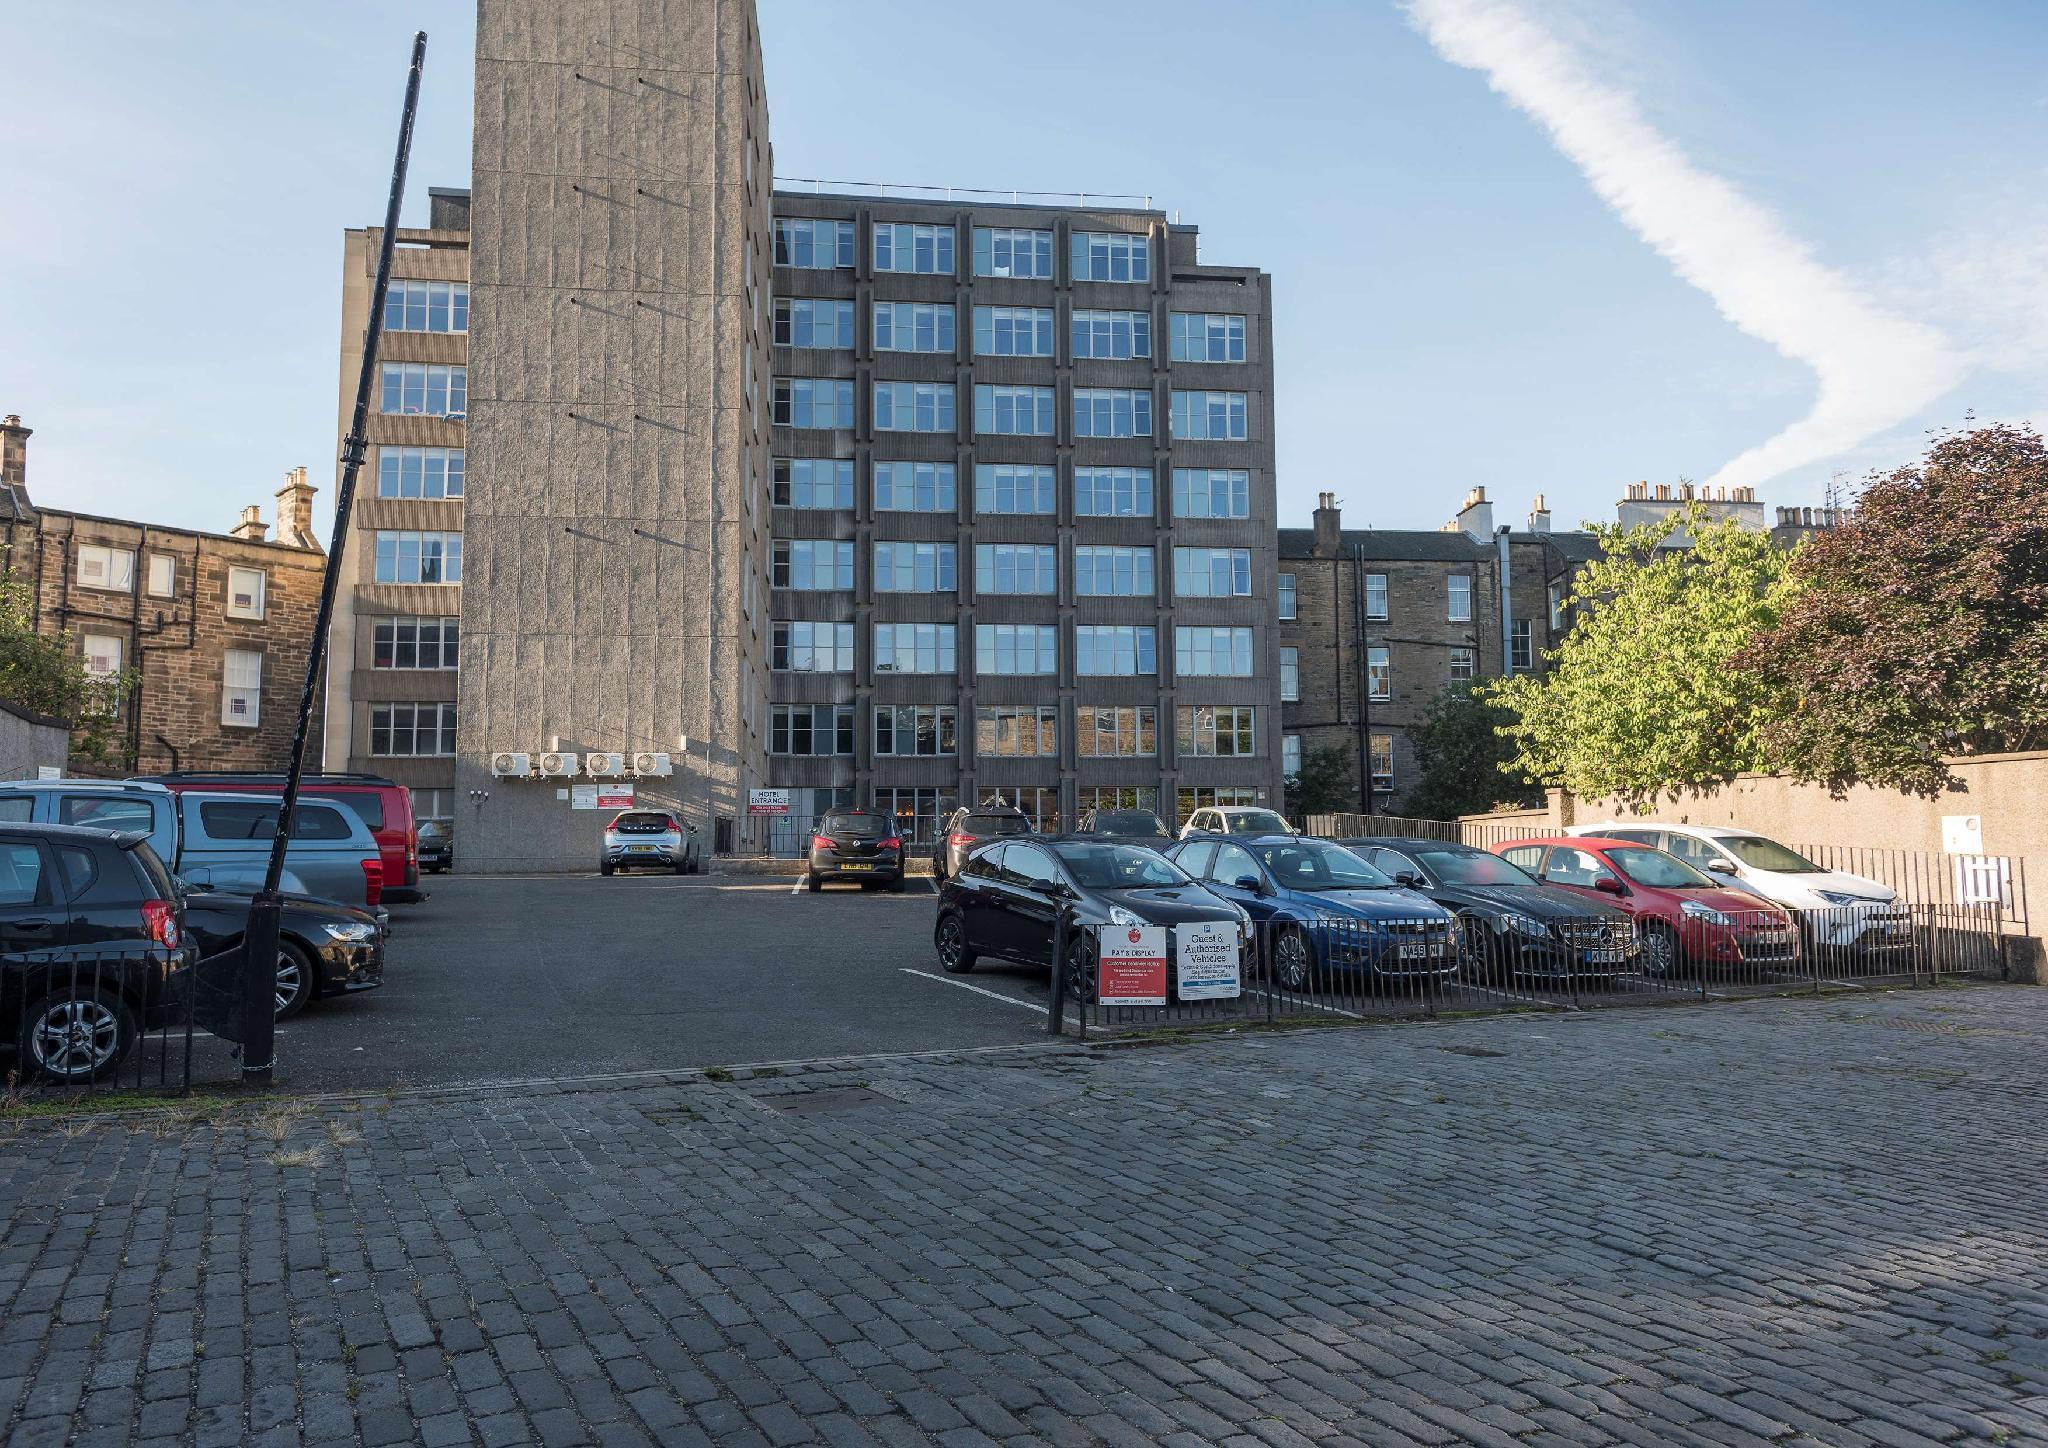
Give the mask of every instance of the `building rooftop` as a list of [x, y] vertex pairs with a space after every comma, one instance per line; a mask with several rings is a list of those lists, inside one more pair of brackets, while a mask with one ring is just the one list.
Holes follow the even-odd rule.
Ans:
[[[1407, 561], [1480, 562], [1491, 556], [1492, 544], [1483, 543], [1462, 532], [1438, 530], [1346, 529], [1340, 535], [1343, 555], [1349, 557], [1355, 552], [1368, 561]], [[1509, 533], [1512, 544], [1544, 543], [1555, 547], [1565, 557], [1573, 561], [1585, 561], [1600, 555], [1598, 540], [1586, 532], [1542, 532], [1516, 531]], [[1284, 559], [1313, 558], [1315, 537], [1313, 528], [1282, 528], [1278, 530], [1279, 556]]]
[[1123, 212], [1143, 212], [1164, 215], [1150, 194], [1057, 192], [788, 177], [776, 176], [772, 182], [777, 195], [822, 197], [845, 200], [886, 199], [934, 204], [956, 203], [977, 206], [1065, 211], [1088, 210]]

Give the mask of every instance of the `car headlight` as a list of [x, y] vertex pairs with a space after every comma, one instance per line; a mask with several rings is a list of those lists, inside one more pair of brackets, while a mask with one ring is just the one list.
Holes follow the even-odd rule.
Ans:
[[1509, 911], [1492, 917], [1493, 927], [1497, 933], [1505, 934], [1511, 932], [1538, 938], [1546, 938], [1549, 933], [1547, 925], [1539, 919], [1527, 914]]
[[1147, 923], [1134, 913], [1120, 906], [1111, 906], [1108, 912], [1108, 920], [1111, 925], [1126, 927], [1141, 927]]
[[321, 928], [332, 939], [339, 942], [359, 943], [375, 938], [377, 926], [367, 922], [323, 922]]
[[1682, 914], [1690, 918], [1721, 926], [1731, 926], [1735, 923], [1734, 918], [1724, 912], [1695, 901], [1688, 900], [1681, 903]]
[[1847, 906], [1863, 904], [1877, 904], [1890, 903], [1887, 898], [1859, 895], [1847, 892], [1830, 890], [1817, 890], [1813, 893], [1830, 906]]

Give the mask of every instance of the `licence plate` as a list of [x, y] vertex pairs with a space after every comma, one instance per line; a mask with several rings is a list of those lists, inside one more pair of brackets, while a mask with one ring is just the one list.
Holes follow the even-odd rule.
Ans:
[[635, 844], [628, 847], [628, 853], [654, 853], [654, 846], [643, 844]]
[[868, 871], [873, 869], [873, 865], [862, 863], [842, 863], [836, 867], [842, 871]]
[[1756, 931], [1751, 937], [1754, 942], [1764, 944], [1782, 944], [1787, 942], [1790, 938], [1789, 932], [1781, 930]]
[[1441, 947], [1425, 943], [1402, 943], [1399, 947], [1398, 958], [1404, 960], [1418, 960], [1442, 953]]
[[1620, 963], [1625, 958], [1623, 950], [1619, 947], [1605, 947], [1607, 948], [1591, 949], [1586, 952], [1587, 963], [1598, 964]]

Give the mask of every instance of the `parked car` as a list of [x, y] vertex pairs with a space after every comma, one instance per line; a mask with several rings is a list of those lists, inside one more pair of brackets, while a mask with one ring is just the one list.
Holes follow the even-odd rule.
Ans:
[[1910, 948], [1913, 941], [1912, 914], [1893, 889], [1877, 881], [1817, 865], [1782, 844], [1752, 832], [1723, 826], [1611, 823], [1607, 825], [1569, 827], [1564, 833], [1626, 840], [1661, 848], [1732, 887], [1744, 889], [1792, 910], [1801, 922], [1808, 944], [1829, 950], [1859, 953]]
[[817, 893], [828, 880], [849, 879], [864, 887], [880, 882], [899, 892], [905, 888], [905, 850], [895, 817], [874, 809], [843, 808], [830, 810], [821, 817], [809, 844], [806, 866], [806, 880], [809, 891]]
[[183, 936], [183, 905], [167, 868], [141, 832], [11, 822], [0, 826], [0, 1018], [17, 1053], [15, 1071], [62, 1083], [84, 1083], [117, 1068], [143, 1033], [182, 1019], [176, 983], [192, 958]]
[[[375, 913], [293, 894], [283, 899], [276, 966], [276, 1018], [282, 1021], [299, 1013], [310, 1001], [378, 987], [383, 984], [388, 917], [381, 910]], [[253, 900], [250, 895], [187, 885], [183, 892], [184, 928], [198, 958], [209, 958], [241, 949]]]
[[[176, 873], [191, 884], [229, 892], [254, 893], [264, 882], [282, 800], [248, 794], [187, 791], [177, 795], [181, 838]], [[382, 858], [377, 842], [358, 814], [333, 802], [301, 800], [295, 809], [281, 884], [285, 893], [330, 900], [345, 905], [374, 910], [382, 899]]]
[[1299, 832], [1278, 812], [1262, 807], [1237, 806], [1202, 807], [1191, 814], [1181, 830], [1181, 839], [1203, 833], [1262, 836], [1295, 835]]
[[672, 811], [651, 809], [628, 809], [613, 817], [606, 826], [599, 866], [601, 874], [608, 876], [621, 869], [646, 867], [668, 869], [677, 874], [696, 873], [701, 867], [701, 853], [695, 830]]
[[1151, 811], [1140, 809], [1096, 809], [1083, 812], [1074, 832], [1075, 836], [1120, 840], [1162, 849], [1171, 844], [1175, 838], [1160, 817]]
[[1451, 913], [1414, 890], [1398, 887], [1390, 877], [1337, 843], [1290, 834], [1183, 838], [1166, 855], [1213, 892], [1244, 909], [1264, 933], [1266, 964], [1274, 982], [1290, 992], [1308, 989], [1338, 973], [1359, 973], [1391, 981], [1448, 979], [1458, 970], [1458, 930]]
[[955, 810], [944, 823], [934, 848], [933, 869], [936, 882], [941, 884], [955, 873], [964, 857], [979, 845], [994, 839], [1033, 833], [1033, 821], [1020, 810], [1008, 805], [993, 804], [977, 808], [965, 807]]
[[1547, 888], [1510, 861], [1472, 846], [1425, 839], [1374, 837], [1339, 841], [1401, 886], [1414, 889], [1458, 916], [1463, 960], [1478, 973], [1487, 975], [1559, 977], [1611, 976], [1637, 970], [1641, 950], [1632, 919], [1618, 909], [1581, 900], [1568, 892]]
[[419, 869], [423, 873], [443, 873], [452, 869], [453, 855], [452, 838], [445, 827], [433, 821], [423, 821], [418, 826], [417, 832]]
[[[1159, 853], [1142, 845], [1061, 836], [990, 841], [972, 850], [942, 888], [934, 938], [942, 968], [954, 973], [970, 971], [983, 956], [1052, 969], [1057, 917], [1066, 914], [1069, 937], [1065, 966], [1067, 991], [1082, 999], [1093, 994], [1101, 931], [1120, 927], [1230, 922], [1237, 928], [1241, 950], [1252, 946], [1251, 919], [1244, 910], [1216, 896]], [[1169, 981], [1178, 980], [1171, 930], [1167, 936]]]
[[1799, 934], [1790, 915], [1780, 907], [1725, 885], [1667, 852], [1636, 842], [1593, 836], [1560, 836], [1503, 842], [1492, 850], [1548, 885], [1560, 887], [1589, 900], [1613, 904], [1635, 919], [1642, 944], [1641, 962], [1645, 975], [1666, 977], [1687, 966], [1783, 968], [1799, 959]]
[[[145, 833], [158, 857], [175, 875], [212, 888], [250, 893], [261, 887], [281, 798], [237, 792], [205, 795], [229, 807], [206, 810], [204, 819], [194, 804], [198, 791], [175, 792], [160, 784], [144, 781], [61, 779], [0, 783], [0, 820], [89, 826]], [[382, 902], [382, 852], [354, 811], [302, 797], [281, 883], [285, 892], [337, 899], [340, 903], [374, 907]], [[366, 839], [379, 878], [373, 888], [355, 862]], [[334, 858], [346, 836], [350, 863], [337, 869]]]
[[[383, 776], [364, 773], [308, 773], [302, 777], [300, 801], [319, 800], [343, 804], [360, 818], [378, 843], [385, 885], [383, 898], [389, 903], [415, 903], [426, 898], [420, 890], [417, 834], [409, 789]], [[213, 772], [177, 771], [144, 777], [177, 791], [246, 792], [280, 797], [287, 778], [282, 772]]]

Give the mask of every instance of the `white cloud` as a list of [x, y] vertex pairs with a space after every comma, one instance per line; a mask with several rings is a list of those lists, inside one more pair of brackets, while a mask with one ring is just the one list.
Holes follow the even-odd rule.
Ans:
[[1937, 327], [1884, 308], [1841, 273], [1823, 265], [1770, 211], [1698, 165], [1648, 121], [1633, 95], [1592, 75], [1578, 52], [1512, 0], [1402, 0], [1407, 14], [1445, 60], [1484, 73], [1491, 88], [1540, 123], [1621, 220], [1671, 264], [1680, 277], [1706, 294], [1732, 325], [1814, 370], [1818, 391], [1808, 415], [1722, 465], [1710, 482], [1753, 485], [1802, 465], [1831, 458], [1915, 416], [1963, 379], [1967, 360]]

